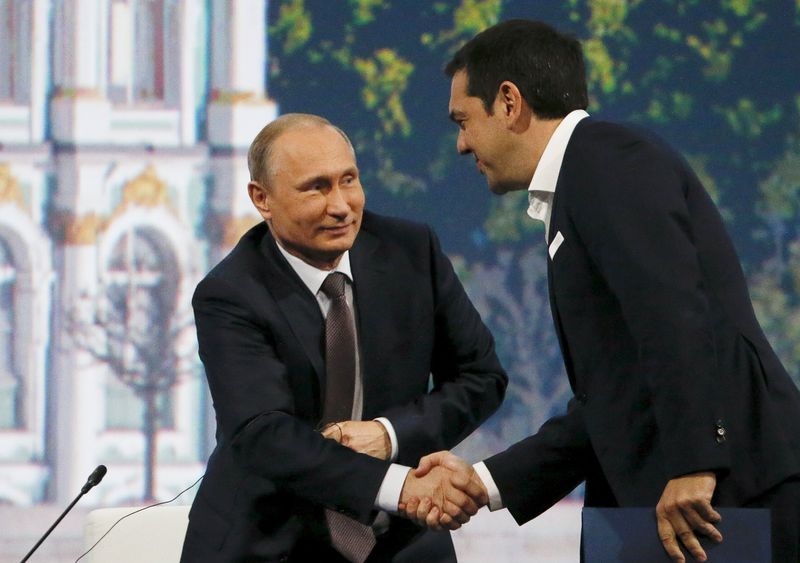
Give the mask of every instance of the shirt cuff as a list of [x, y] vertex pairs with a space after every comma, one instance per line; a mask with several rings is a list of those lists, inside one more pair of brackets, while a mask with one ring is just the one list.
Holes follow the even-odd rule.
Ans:
[[489, 496], [489, 507], [490, 511], [495, 511], [503, 508], [503, 505], [499, 490], [484, 462], [477, 462], [472, 466], [486, 488]]
[[410, 467], [397, 464], [391, 464], [387, 472], [379, 489], [375, 503], [375, 507], [381, 510], [394, 514], [398, 513], [398, 505], [400, 500], [402, 489], [409, 471]]
[[389, 461], [393, 462], [397, 459], [398, 453], [398, 440], [392, 424], [387, 418], [383, 417], [379, 417], [374, 420], [382, 424], [386, 430], [390, 440], [391, 446], [391, 453]]

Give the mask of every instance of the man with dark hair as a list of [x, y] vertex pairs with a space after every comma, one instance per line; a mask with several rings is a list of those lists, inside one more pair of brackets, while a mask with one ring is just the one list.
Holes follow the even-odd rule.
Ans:
[[[565, 415], [550, 419], [537, 433], [472, 468], [445, 451], [422, 459], [417, 475], [438, 464], [452, 468], [488, 490], [491, 510], [506, 506], [520, 524], [534, 518], [584, 480], [586, 506], [656, 506], [658, 534], [673, 561], [684, 561], [681, 544], [699, 561], [707, 558], [695, 534], [723, 541], [715, 525], [720, 516], [712, 506], [770, 507], [772, 514], [774, 561], [800, 562], [800, 394], [768, 343], [756, 319], [739, 262], [719, 214], [697, 177], [675, 151], [641, 132], [588, 117], [584, 66], [579, 42], [540, 22], [518, 20], [501, 23], [477, 35], [456, 54], [446, 70], [452, 81], [449, 115], [459, 127], [457, 151], [472, 155], [494, 193], [528, 189], [528, 215], [544, 223], [548, 252], [548, 273], [552, 314], [574, 396]], [[407, 506], [408, 514], [435, 526], [450, 519], [425, 502]]]
[[511, 20], [500, 25], [497, 32], [484, 34], [480, 39], [465, 44], [453, 57], [446, 67], [445, 73], [452, 78], [460, 71], [464, 71], [470, 78], [467, 85], [467, 96], [480, 98], [487, 113], [491, 113], [500, 86], [505, 79], [513, 82], [539, 119], [561, 119], [573, 110], [586, 109], [588, 105], [588, 98], [581, 44], [574, 38], [561, 34], [545, 23], [526, 20]]
[[[364, 210], [364, 196], [352, 144], [342, 131], [319, 116], [289, 113], [266, 126], [250, 146], [248, 194], [264, 221], [245, 234], [233, 251], [198, 284], [193, 300], [200, 353], [213, 400], [217, 422], [217, 444], [190, 513], [182, 560], [187, 563], [262, 561], [381, 563], [385, 562], [456, 561], [450, 534], [435, 534], [381, 510], [396, 513], [400, 504], [419, 496], [449, 499], [444, 508], [453, 530], [478, 510], [470, 496], [480, 499], [481, 491], [450, 477], [448, 469], [418, 478], [408, 470], [426, 453], [456, 445], [498, 408], [508, 380], [495, 355], [493, 340], [464, 291], [433, 233], [424, 225], [379, 216]], [[469, 495], [452, 487], [459, 482]]]

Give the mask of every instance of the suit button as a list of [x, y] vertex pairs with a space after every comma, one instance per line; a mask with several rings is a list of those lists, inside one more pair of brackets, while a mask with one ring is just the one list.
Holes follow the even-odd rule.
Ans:
[[585, 404], [587, 401], [588, 397], [586, 393], [579, 393], [577, 397], [578, 402], [582, 404]]

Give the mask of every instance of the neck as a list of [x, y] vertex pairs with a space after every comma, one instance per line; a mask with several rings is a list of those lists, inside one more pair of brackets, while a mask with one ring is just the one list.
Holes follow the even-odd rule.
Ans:
[[557, 127], [562, 123], [564, 117], [553, 119], [541, 119], [534, 116], [531, 122], [531, 127], [527, 130], [528, 138], [528, 162], [533, 163], [528, 175], [528, 183], [524, 186], [527, 188], [532, 178], [544, 152]]

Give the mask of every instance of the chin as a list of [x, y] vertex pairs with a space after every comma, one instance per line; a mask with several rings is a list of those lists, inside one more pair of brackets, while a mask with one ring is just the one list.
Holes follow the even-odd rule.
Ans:
[[528, 188], [529, 183], [501, 182], [493, 181], [489, 180], [488, 183], [489, 190], [496, 195], [503, 195], [509, 192]]
[[488, 185], [490, 192], [496, 195], [503, 195], [510, 191], [511, 191], [510, 186], [505, 184], [501, 184], [489, 182]]
[[347, 251], [351, 249], [355, 241], [355, 236], [345, 239], [341, 239], [331, 243], [325, 247], [324, 251], [330, 255], [340, 255]]

